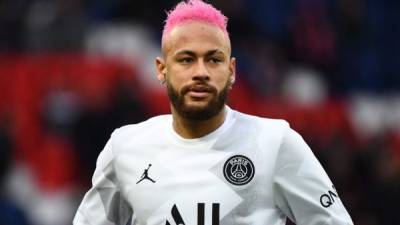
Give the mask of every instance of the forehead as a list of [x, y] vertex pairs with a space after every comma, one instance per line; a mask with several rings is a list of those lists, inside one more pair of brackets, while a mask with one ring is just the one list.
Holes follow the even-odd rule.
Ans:
[[223, 52], [228, 55], [230, 55], [230, 42], [228, 36], [219, 28], [215, 26], [200, 22], [190, 22], [177, 26], [171, 30], [171, 32], [167, 36], [163, 44], [163, 50], [165, 54], [169, 55], [183, 50], [187, 50], [195, 52], [207, 51], [211, 49], [217, 49]]

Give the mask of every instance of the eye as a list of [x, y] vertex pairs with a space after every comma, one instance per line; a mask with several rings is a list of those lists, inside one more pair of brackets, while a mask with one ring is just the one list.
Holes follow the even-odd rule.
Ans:
[[193, 61], [193, 59], [189, 57], [186, 57], [178, 59], [178, 62], [186, 64], [194, 62]]
[[222, 60], [218, 58], [214, 57], [213, 57], [209, 59], [210, 62], [216, 64], [220, 63], [221, 61], [222, 63]]

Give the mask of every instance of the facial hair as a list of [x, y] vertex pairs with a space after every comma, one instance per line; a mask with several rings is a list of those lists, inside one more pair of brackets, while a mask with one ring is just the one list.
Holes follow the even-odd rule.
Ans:
[[[231, 86], [229, 79], [222, 90], [219, 93], [216, 88], [202, 81], [191, 85], [184, 86], [180, 92], [174, 88], [172, 84], [167, 80], [167, 90], [170, 101], [172, 105], [176, 111], [181, 117], [189, 120], [198, 121], [202, 121], [210, 119], [220, 113], [227, 101], [228, 94]], [[206, 106], [202, 107], [188, 106], [185, 102], [185, 95], [195, 86], [201, 86], [205, 89], [212, 94], [212, 99], [208, 102]]]

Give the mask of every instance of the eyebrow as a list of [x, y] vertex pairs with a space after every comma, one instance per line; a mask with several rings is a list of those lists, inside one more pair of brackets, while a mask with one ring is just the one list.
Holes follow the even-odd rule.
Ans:
[[[190, 50], [181, 50], [177, 52], [176, 51], [175, 55], [188, 55], [193, 57], [196, 56], [196, 53]], [[225, 54], [219, 49], [213, 49], [208, 51], [207, 51], [205, 55], [208, 56], [216, 54]]]

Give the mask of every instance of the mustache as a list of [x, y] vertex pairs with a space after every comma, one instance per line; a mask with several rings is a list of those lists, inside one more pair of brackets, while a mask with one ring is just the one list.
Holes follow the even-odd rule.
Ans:
[[217, 89], [214, 87], [210, 85], [205, 82], [195, 82], [197, 83], [190, 84], [183, 87], [181, 92], [182, 94], [183, 95], [189, 92], [189, 91], [206, 92], [213, 93], [217, 93]]

